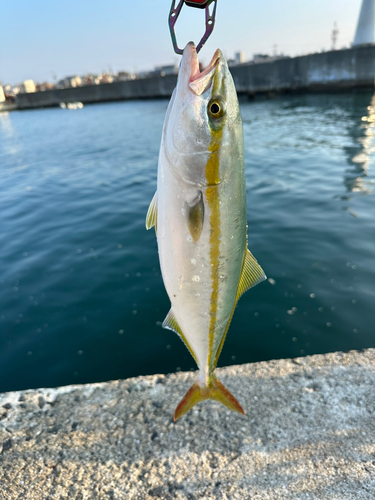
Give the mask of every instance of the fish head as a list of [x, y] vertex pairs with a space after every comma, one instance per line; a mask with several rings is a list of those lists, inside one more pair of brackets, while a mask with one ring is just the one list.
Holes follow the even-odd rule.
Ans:
[[220, 157], [226, 154], [241, 154], [235, 151], [243, 150], [242, 133], [242, 124], [238, 100], [233, 80], [222, 52], [218, 48], [206, 69], [200, 72], [198, 58], [195, 46], [191, 41], [184, 50], [180, 65], [177, 85], [172, 98], [165, 122], [163, 139], [166, 153], [170, 163], [182, 179], [189, 183], [204, 186], [220, 183], [222, 179], [228, 172], [223, 161], [221, 166], [213, 169], [209, 166], [210, 162], [219, 164]]

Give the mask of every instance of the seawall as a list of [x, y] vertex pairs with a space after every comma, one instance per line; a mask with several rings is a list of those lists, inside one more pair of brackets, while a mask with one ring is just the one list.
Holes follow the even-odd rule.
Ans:
[[195, 500], [199, 499], [262, 500], [272, 499], [369, 500], [375, 497], [375, 348], [361, 352], [337, 353], [235, 366], [217, 370], [219, 378], [240, 401], [247, 414], [243, 416], [229, 411], [218, 403], [209, 401], [200, 404], [174, 424], [172, 417], [174, 408], [197, 376], [192, 373], [148, 376], [113, 382], [0, 394], [0, 499], [60, 499], [140, 500], [163, 499]]
[[176, 84], [176, 75], [169, 75], [164, 77], [155, 77], [133, 80], [84, 86], [64, 89], [54, 89], [41, 92], [18, 94], [16, 100], [19, 109], [25, 109], [57, 106], [61, 103], [75, 102], [90, 103], [124, 100], [138, 99], [165, 98], [170, 97]]
[[[272, 62], [257, 64], [249, 63], [230, 67], [238, 93], [252, 95], [259, 93], [304, 91], [309, 92], [346, 91], [362, 89], [373, 89], [375, 80], [375, 45], [307, 55], [299, 57], [277, 60]], [[164, 77], [158, 76], [135, 80], [94, 85], [65, 89], [55, 89], [41, 92], [18, 94], [17, 103], [19, 109], [26, 109], [53, 106], [57, 106], [61, 103], [74, 102], [90, 103], [120, 100], [156, 98], [165, 98], [171, 95], [176, 84], [176, 75], [169, 75]]]
[[374, 88], [375, 74], [375, 45], [307, 55], [293, 58], [277, 60], [271, 63], [255, 64], [246, 64], [232, 68], [232, 73], [238, 92], [250, 93], [265, 92], [296, 91], [303, 91], [312, 92], [353, 90], [367, 88]]

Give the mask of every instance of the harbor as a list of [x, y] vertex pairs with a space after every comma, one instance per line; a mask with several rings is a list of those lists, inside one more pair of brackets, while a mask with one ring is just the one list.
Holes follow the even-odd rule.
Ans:
[[[374, 89], [375, 75], [375, 45], [366, 45], [343, 50], [338, 50], [292, 58], [282, 58], [261, 63], [247, 63], [235, 65], [230, 68], [238, 93], [252, 97], [258, 94], [300, 92], [349, 92]], [[164, 76], [160, 75], [131, 80], [119, 81], [111, 83], [101, 83], [97, 85], [86, 85], [61, 89], [53, 89], [30, 93], [19, 93], [16, 97], [16, 105], [18, 109], [28, 109], [58, 106], [62, 103], [80, 102], [84, 104], [122, 100], [141, 99], [169, 98], [176, 85], [177, 75], [170, 74]]]
[[294, 0], [287, 7], [276, 0], [265, 4], [220, 1], [215, 25], [216, 0], [178, 0], [154, 2], [81, 3], [41, 2], [37, 5], [21, 0], [15, 5], [6, 4], [1, 13], [17, 22], [4, 24], [1, 40], [6, 40], [0, 77], [0, 250], [0, 500], [371, 500], [375, 498], [375, 277], [374, 254], [375, 214], [375, 0], [356, 0], [356, 5], [333, 0], [313, 6]]
[[[238, 93], [252, 98], [258, 94], [274, 95], [278, 93], [353, 92], [375, 89], [375, 9], [373, 0], [364, 0], [361, 9], [353, 40], [350, 47], [337, 48], [337, 39], [339, 32], [335, 23], [331, 36], [332, 45], [330, 50], [325, 50], [296, 57], [292, 57], [282, 54], [254, 54], [250, 61], [246, 61], [242, 51], [236, 53], [228, 62]], [[0, 84], [0, 111], [19, 109], [20, 110], [61, 106], [66, 108], [69, 103], [79, 103], [86, 104], [124, 100], [169, 98], [176, 86], [178, 67], [174, 64], [156, 67], [152, 70], [139, 72], [119, 71], [116, 75], [104, 72], [98, 75], [90, 73], [83, 76], [75, 75], [64, 78], [54, 83], [46, 82], [35, 84], [33, 80], [26, 80], [17, 86], [6, 85], [3, 89]]]

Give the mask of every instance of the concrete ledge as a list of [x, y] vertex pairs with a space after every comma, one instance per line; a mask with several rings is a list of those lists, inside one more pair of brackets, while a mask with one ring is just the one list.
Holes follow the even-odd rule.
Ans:
[[289, 360], [280, 360], [218, 369], [219, 378], [241, 402], [246, 412], [245, 417], [230, 412], [216, 402], [206, 401], [175, 423], [171, 420], [174, 408], [196, 376], [191, 373], [150, 376], [114, 382], [0, 394], [0, 498], [6, 500], [20, 499], [117, 499], [203, 499], [207, 500], [226, 499], [270, 499], [369, 500], [375, 497], [375, 348], [362, 352], [336, 353]]

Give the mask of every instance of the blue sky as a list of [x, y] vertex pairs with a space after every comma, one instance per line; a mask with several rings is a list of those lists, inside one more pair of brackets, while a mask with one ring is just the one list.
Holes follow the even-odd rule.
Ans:
[[[0, 50], [0, 82], [14, 84], [29, 78], [36, 81], [53, 80], [53, 75], [60, 79], [64, 76], [111, 69], [137, 71], [151, 69], [156, 65], [175, 63], [180, 59], [172, 50], [167, 22], [171, 0], [63, 0], [18, 0], [3, 2], [1, 9]], [[200, 53], [200, 58], [204, 63], [208, 63], [215, 49], [219, 47], [229, 59], [235, 51], [244, 50], [247, 60], [255, 53], [272, 53], [276, 44], [278, 51], [291, 55], [296, 55], [328, 49], [331, 45], [330, 37], [334, 21], [338, 23], [339, 32], [338, 47], [349, 45], [353, 39], [362, 0], [261, 0], [218, 0], [217, 19], [214, 33]], [[190, 40], [198, 41], [204, 30], [204, 16], [201, 10], [184, 7], [177, 29], [180, 46]]]

